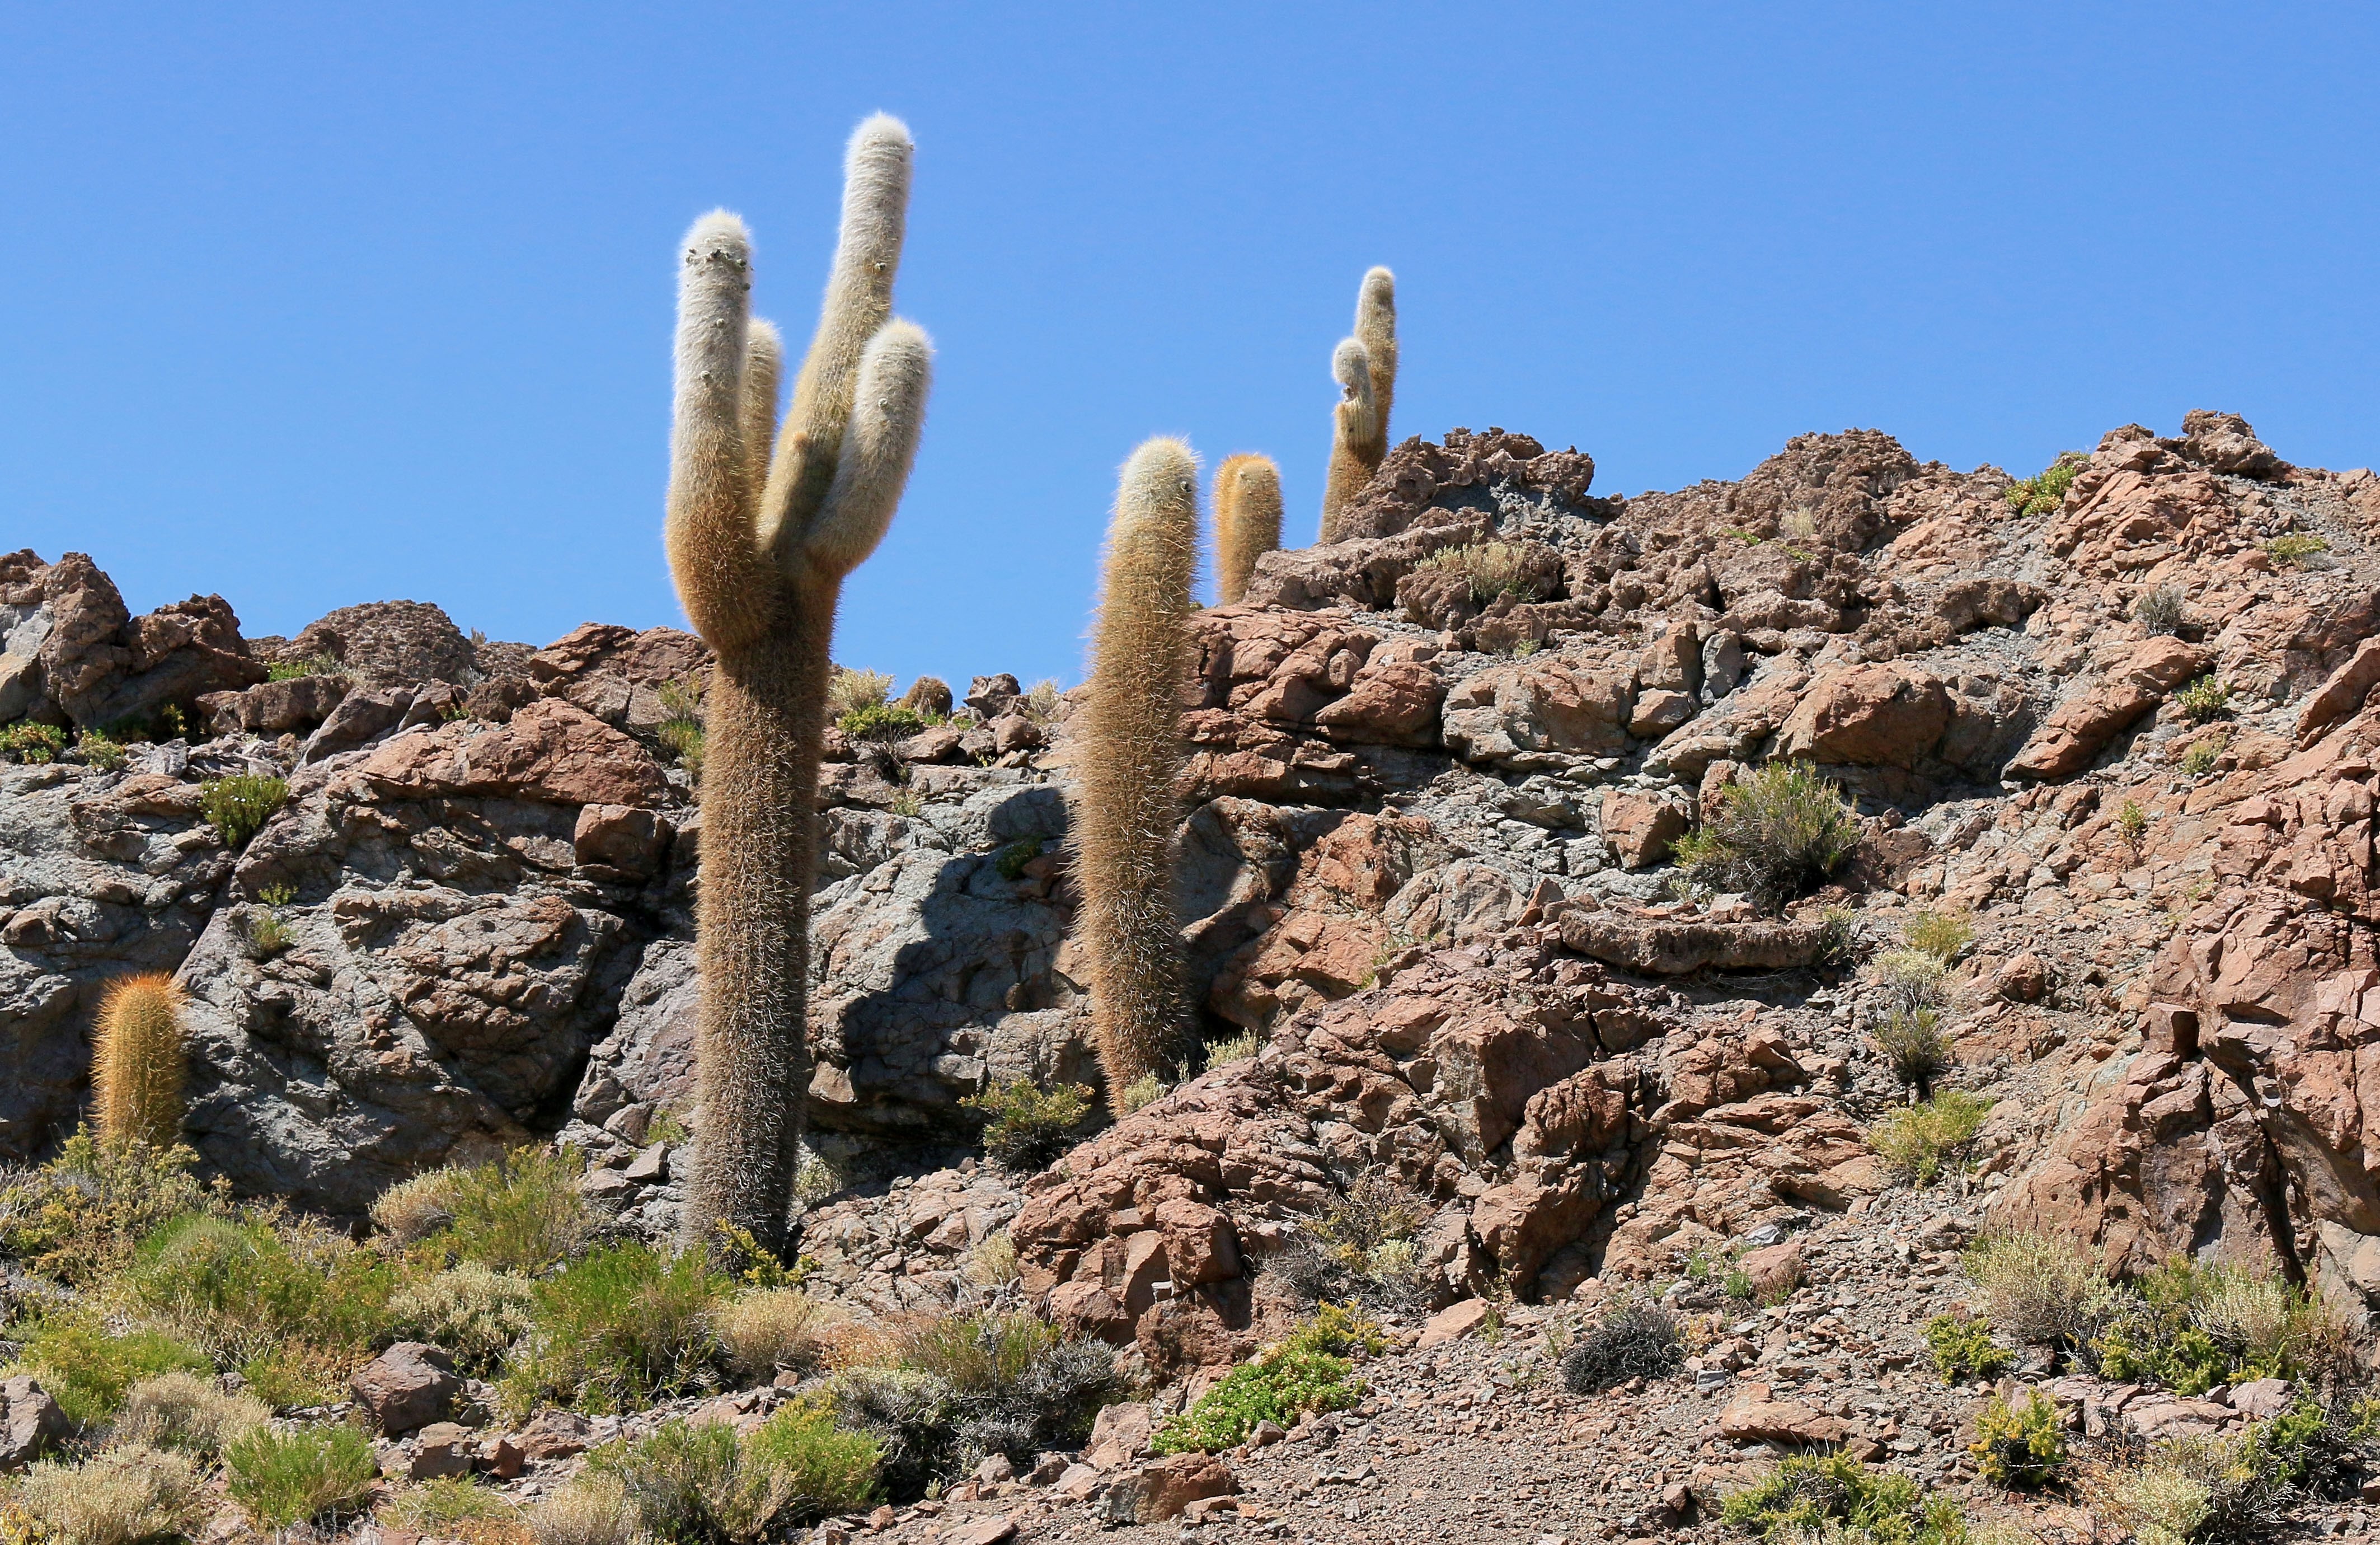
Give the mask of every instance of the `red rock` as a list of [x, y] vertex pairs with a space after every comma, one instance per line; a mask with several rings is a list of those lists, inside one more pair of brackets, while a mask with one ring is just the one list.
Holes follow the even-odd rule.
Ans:
[[22, 1469], [72, 1434], [72, 1425], [55, 1401], [30, 1376], [18, 1375], [0, 1380], [0, 1473]]
[[2158, 636], [2137, 645], [2121, 669], [2082, 685], [2062, 700], [2006, 768], [2010, 776], [2046, 780], [2063, 777], [2087, 767], [2107, 745], [2156, 706], [2169, 691], [2201, 673], [2206, 661], [2203, 652], [2177, 639]]
[[1111, 1524], [1155, 1524], [1180, 1515], [1190, 1502], [1237, 1492], [1238, 1484], [1228, 1466], [1216, 1456], [1200, 1453], [1184, 1453], [1155, 1461], [1117, 1478], [1111, 1485], [1101, 1509], [1102, 1516]]
[[1572, 907], [1560, 914], [1563, 944], [1580, 953], [1642, 974], [1677, 976], [1710, 967], [1731, 970], [1788, 968], [1806, 966], [1815, 959], [1821, 942], [1821, 924], [1815, 920], [1762, 920], [1737, 922], [1635, 916], [1609, 909]]
[[1800, 1243], [1791, 1240], [1748, 1252], [1738, 1264], [1751, 1283], [1755, 1298], [1763, 1302], [1772, 1302], [1786, 1296], [1801, 1284], [1805, 1272]]
[[1132, 1320], [1099, 1282], [1085, 1280], [1063, 1283], [1050, 1292], [1046, 1311], [1051, 1320], [1071, 1334], [1085, 1338], [1119, 1342], [1129, 1339]]
[[1229, 1221], [1215, 1209], [1184, 1198], [1167, 1200], [1156, 1208], [1155, 1220], [1164, 1239], [1175, 1294], [1186, 1293], [1190, 1288], [1240, 1275], [1241, 1263], [1236, 1236]]
[[395, 1344], [351, 1375], [349, 1391], [379, 1429], [394, 1437], [446, 1419], [462, 1387], [446, 1353], [428, 1344], [407, 1342]]
[[349, 682], [342, 675], [323, 674], [261, 683], [238, 691], [208, 693], [197, 700], [210, 735], [246, 733], [273, 736], [287, 732], [311, 729], [326, 720], [347, 692]]
[[589, 804], [581, 809], [575, 827], [573, 842], [577, 863], [595, 878], [641, 881], [657, 872], [667, 850], [672, 833], [668, 821], [652, 809], [610, 804]]
[[1468, 1297], [1431, 1316], [1423, 1326], [1416, 1349], [1426, 1350], [1467, 1336], [1478, 1329], [1493, 1312], [1493, 1306], [1484, 1299]]
[[568, 703], [544, 699], [517, 712], [508, 724], [492, 729], [456, 722], [428, 735], [407, 735], [382, 744], [364, 761], [360, 774], [393, 797], [417, 799], [475, 796], [516, 798], [552, 804], [656, 807], [667, 800], [668, 786], [658, 764], [640, 744]]
[[1794, 1445], [1835, 1444], [1842, 1442], [1850, 1433], [1844, 1422], [1799, 1402], [1739, 1398], [1721, 1411], [1717, 1420], [1721, 1436], [1737, 1441], [1762, 1441]]
[[1012, 1516], [997, 1515], [960, 1524], [941, 1534], [939, 1545], [1002, 1545], [1017, 1538], [1017, 1524]]
[[1951, 698], [1943, 681], [1928, 671], [1899, 663], [1838, 668], [1819, 675], [1779, 733], [1779, 755], [1825, 763], [1910, 767], [1934, 750], [1951, 721]]
[[1606, 796], [1601, 809], [1601, 831], [1605, 844], [1625, 869], [1644, 869], [1664, 860], [1676, 839], [1685, 834], [1691, 825], [1687, 813], [1668, 800], [1615, 789]]

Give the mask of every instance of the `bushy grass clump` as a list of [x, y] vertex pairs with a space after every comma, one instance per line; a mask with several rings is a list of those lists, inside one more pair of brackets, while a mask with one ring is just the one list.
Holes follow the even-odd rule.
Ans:
[[617, 1476], [587, 1468], [577, 1478], [549, 1494], [528, 1512], [527, 1523], [535, 1545], [641, 1545], [650, 1539], [635, 1502]]
[[502, 1384], [506, 1405], [523, 1414], [542, 1399], [596, 1415], [633, 1410], [714, 1386], [720, 1347], [710, 1321], [712, 1311], [733, 1287], [698, 1251], [673, 1257], [631, 1241], [597, 1249], [534, 1285], [536, 1330], [516, 1355]]
[[1932, 1082], [1953, 1065], [1952, 1044], [1941, 1028], [1939, 1011], [1929, 1007], [1912, 1010], [1894, 1009], [1888, 1013], [1885, 1024], [1873, 1033], [1873, 1040], [1880, 1056], [1902, 1084], [1922, 1093], [1931, 1089]]
[[2054, 512], [2059, 507], [2066, 493], [2077, 476], [2087, 467], [2089, 458], [2081, 452], [2063, 452], [2042, 472], [2032, 478], [2016, 481], [2004, 495], [2019, 514], [2030, 516]]
[[1964, 910], [1919, 909], [1912, 913], [1903, 929], [1904, 947], [1928, 955], [1946, 967], [1975, 941], [1976, 933], [1971, 913]]
[[1960, 1163], [1993, 1103], [1990, 1099], [1960, 1089], [1943, 1089], [1919, 1103], [1893, 1111], [1867, 1131], [1868, 1144], [1901, 1175], [1921, 1186], [1932, 1184], [1948, 1167]]
[[2089, 1343], [2104, 1376], [2114, 1381], [2158, 1382], [2185, 1396], [2195, 1396], [2217, 1385], [2273, 1377], [2330, 1382], [2351, 1360], [2347, 1334], [2320, 1302], [2275, 1275], [2178, 1258], [2130, 1285], [2114, 1289], [2099, 1308], [2097, 1331]]
[[1467, 583], [1472, 602], [1481, 606], [1508, 592], [1526, 601], [1537, 599], [1538, 586], [1528, 575], [1528, 552], [1518, 544], [1492, 541], [1444, 548], [1416, 566], [1421, 569], [1449, 571], [1462, 576]]
[[831, 719], [838, 721], [846, 715], [885, 706], [893, 680], [891, 675], [870, 670], [854, 670], [837, 666], [833, 668], [827, 693], [827, 711]]
[[1983, 1294], [1986, 1317], [1998, 1332], [2022, 1344], [2055, 1346], [2077, 1344], [2087, 1332], [2110, 1290], [2098, 1272], [2071, 1242], [2036, 1231], [1995, 1231], [1977, 1239], [1964, 1253], [1962, 1266]]
[[148, 1378], [133, 1385], [123, 1399], [111, 1432], [115, 1441], [153, 1447], [185, 1450], [212, 1460], [238, 1435], [271, 1419], [271, 1407], [250, 1394], [226, 1393], [212, 1379], [179, 1369]]
[[140, 1242], [176, 1216], [225, 1206], [221, 1194], [201, 1186], [190, 1174], [197, 1154], [184, 1146], [158, 1150], [140, 1143], [102, 1144], [87, 1127], [68, 1139], [55, 1157], [38, 1171], [0, 1190], [0, 1247], [41, 1274], [72, 1286], [87, 1286], [122, 1272]]
[[1378, 1174], [1366, 1173], [1262, 1263], [1266, 1273], [1283, 1284], [1299, 1302], [1322, 1308], [1332, 1300], [1366, 1302], [1381, 1308], [1404, 1308], [1419, 1306], [1427, 1296], [1427, 1283], [1414, 1239], [1428, 1218], [1427, 1210], [1407, 1189]]
[[577, 1184], [586, 1165], [577, 1150], [565, 1146], [553, 1150], [524, 1146], [488, 1164], [431, 1170], [394, 1186], [373, 1203], [370, 1216], [401, 1245], [424, 1244], [430, 1253], [450, 1262], [471, 1262], [502, 1271], [532, 1273], [545, 1270], [577, 1251], [592, 1227]]
[[846, 712], [837, 719], [835, 726], [853, 740], [898, 741], [916, 735], [927, 727], [926, 719], [909, 708], [880, 703]]
[[1967, 1534], [1957, 1501], [1938, 1493], [1929, 1498], [1915, 1479], [1892, 1472], [1874, 1469], [1847, 1455], [1799, 1455], [1785, 1459], [1763, 1478], [1725, 1497], [1720, 1515], [1726, 1523], [1754, 1531], [1777, 1543], [1821, 1538], [1849, 1545], [1962, 1545]]
[[36, 1464], [12, 1487], [11, 1503], [36, 1529], [33, 1537], [50, 1545], [128, 1545], [196, 1537], [211, 1510], [205, 1478], [188, 1454], [128, 1444], [103, 1452], [82, 1462], [51, 1461]]
[[1947, 1314], [1932, 1317], [1923, 1332], [1935, 1366], [1946, 1383], [1956, 1384], [1967, 1378], [1993, 1379], [2013, 1364], [2013, 1354], [1995, 1344], [1985, 1322]]
[[820, 1306], [795, 1287], [773, 1287], [747, 1292], [725, 1303], [716, 1314], [716, 1326], [730, 1369], [744, 1379], [765, 1380], [780, 1368], [807, 1368], [817, 1363], [823, 1316]]
[[1365, 1386], [1354, 1375], [1351, 1353], [1379, 1351], [1386, 1344], [1375, 1324], [1348, 1308], [1324, 1306], [1321, 1311], [1278, 1345], [1232, 1370], [1184, 1413], [1170, 1419], [1158, 1430], [1153, 1442], [1160, 1454], [1201, 1450], [1216, 1453], [1238, 1445], [1258, 1423], [1269, 1420], [1287, 1428], [1302, 1416], [1345, 1408], [1360, 1399]]
[[1861, 832], [1852, 807], [1840, 789], [1805, 763], [1771, 761], [1721, 792], [1719, 811], [1703, 829], [1678, 839], [1672, 856], [1690, 882], [1714, 891], [1742, 893], [1773, 908], [1829, 876], [1856, 845]]
[[591, 1472], [614, 1478], [646, 1529], [672, 1545], [751, 1545], [832, 1515], [862, 1511], [875, 1497], [881, 1446], [868, 1434], [839, 1429], [826, 1404], [804, 1400], [783, 1407], [747, 1438], [725, 1423], [670, 1423], [645, 1440], [600, 1450], [589, 1459]]
[[381, 1522], [441, 1540], [461, 1540], [466, 1545], [526, 1545], [530, 1536], [519, 1508], [497, 1490], [463, 1477], [436, 1478], [402, 1492], [376, 1515]]
[[1081, 1085], [1062, 1085], [1045, 1092], [1028, 1080], [1020, 1079], [995, 1085], [981, 1095], [965, 1098], [959, 1103], [984, 1120], [982, 1137], [987, 1158], [1013, 1173], [1030, 1174], [1049, 1167], [1075, 1145], [1079, 1128], [1092, 1111], [1092, 1090]]
[[288, 801], [288, 784], [279, 777], [246, 774], [209, 779], [201, 784], [200, 792], [200, 809], [226, 847], [237, 851]]
[[452, 1355], [459, 1372], [485, 1378], [497, 1372], [507, 1351], [534, 1327], [535, 1296], [530, 1283], [470, 1260], [455, 1268], [406, 1281], [392, 1296], [388, 1308], [395, 1333], [436, 1344]]
[[232, 1442], [224, 1454], [228, 1493], [261, 1527], [278, 1529], [354, 1512], [373, 1489], [378, 1468], [370, 1444], [358, 1429], [342, 1425], [283, 1430], [269, 1425], [249, 1429]]
[[1685, 1355], [1675, 1316], [1655, 1301], [1630, 1296], [1611, 1308], [1560, 1358], [1560, 1369], [1564, 1385], [1573, 1394], [1592, 1394], [1635, 1378], [1657, 1379], [1674, 1371]]
[[2300, 568], [2315, 566], [2313, 560], [2329, 552], [2330, 546], [2325, 538], [2314, 533], [2291, 532], [2274, 537], [2264, 543], [2264, 549], [2277, 563], [2285, 567]]
[[74, 1309], [45, 1317], [11, 1332], [22, 1341], [18, 1365], [33, 1375], [77, 1427], [92, 1428], [113, 1418], [134, 1386], [157, 1376], [176, 1372], [211, 1376], [214, 1365], [200, 1347], [154, 1329], [111, 1330], [103, 1317], [90, 1309]]
[[2186, 596], [2180, 585], [2161, 584], [2143, 593], [2136, 602], [2133, 614], [2150, 637], [2171, 636], [2180, 633], [2183, 622]]

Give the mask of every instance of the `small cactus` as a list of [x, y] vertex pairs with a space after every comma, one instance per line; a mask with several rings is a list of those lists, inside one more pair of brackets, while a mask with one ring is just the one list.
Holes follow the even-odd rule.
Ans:
[[1378, 469], [1386, 456], [1398, 358], [1393, 274], [1384, 266], [1368, 270], [1360, 287], [1354, 334], [1337, 346], [1332, 361], [1333, 375], [1342, 392], [1334, 414], [1334, 432], [1322, 509], [1320, 540], [1326, 544], [1344, 539], [1344, 511]]
[[1278, 468], [1269, 456], [1243, 453], [1225, 459], [1214, 479], [1214, 509], [1219, 602], [1232, 606], [1241, 602], [1258, 556], [1281, 545], [1282, 503]]
[[1087, 703], [1077, 716], [1077, 802], [1073, 836], [1084, 895], [1083, 931], [1089, 958], [1095, 1040], [1111, 1105], [1135, 1081], [1176, 1062], [1189, 1024], [1180, 928], [1174, 899], [1173, 848], [1179, 811], [1176, 785], [1183, 767], [1178, 700], [1191, 666], [1191, 641], [1184, 627], [1197, 540], [1196, 460], [1187, 444], [1159, 437], [1142, 444], [1125, 464], [1111, 522]]
[[101, 1004], [93, 1051], [94, 1114], [103, 1142], [116, 1146], [139, 1143], [163, 1149], [178, 1141], [183, 1116], [186, 1054], [180, 1015], [186, 998], [171, 976], [164, 973], [145, 973], [118, 979], [106, 990]]

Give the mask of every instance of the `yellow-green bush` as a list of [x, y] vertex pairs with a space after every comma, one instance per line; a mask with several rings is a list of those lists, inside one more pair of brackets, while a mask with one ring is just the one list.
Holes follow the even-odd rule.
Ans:
[[39, 1273], [76, 1287], [93, 1283], [123, 1271], [140, 1240], [177, 1215], [223, 1205], [222, 1193], [201, 1186], [189, 1173], [197, 1155], [186, 1147], [159, 1150], [138, 1144], [103, 1146], [87, 1127], [67, 1140], [58, 1155], [32, 1174], [0, 1190], [0, 1247]]
[[383, 1258], [316, 1223], [195, 1214], [169, 1223], [143, 1244], [122, 1285], [130, 1301], [205, 1350], [223, 1367], [240, 1369], [262, 1398], [277, 1405], [306, 1405], [334, 1398], [345, 1375], [390, 1325], [389, 1301], [398, 1281], [395, 1267]]
[[352, 1513], [370, 1493], [377, 1476], [377, 1464], [369, 1442], [355, 1427], [338, 1426], [285, 1430], [269, 1426], [250, 1429], [235, 1440], [224, 1453], [228, 1494], [261, 1526], [279, 1529], [315, 1520]]
[[401, 1283], [389, 1300], [389, 1315], [396, 1333], [439, 1345], [452, 1356], [459, 1371], [475, 1376], [490, 1376], [497, 1370], [506, 1351], [534, 1325], [534, 1292], [530, 1283], [469, 1260], [460, 1266]]
[[288, 784], [279, 777], [243, 774], [209, 779], [200, 785], [200, 809], [226, 847], [237, 850], [287, 802]]
[[1976, 1442], [1970, 1446], [1983, 1478], [1995, 1485], [2020, 1490], [2034, 1490], [2057, 1478], [2067, 1459], [2061, 1421], [2054, 1405], [2035, 1391], [2027, 1390], [2022, 1402], [2014, 1407], [1996, 1393], [1976, 1418]]
[[713, 1386], [721, 1351], [710, 1316], [733, 1286], [698, 1251], [672, 1257], [631, 1241], [596, 1249], [535, 1286], [536, 1327], [502, 1382], [507, 1407], [524, 1413], [541, 1398], [597, 1415], [632, 1410]]
[[1955, 1384], [1968, 1377], [1990, 1380], [2013, 1363], [2013, 1355], [1993, 1343], [1987, 1326], [1980, 1322], [1948, 1314], [1935, 1316], [1925, 1326], [1924, 1333], [1932, 1359], [1946, 1383]]
[[996, 1084], [982, 1094], [964, 1099], [959, 1103], [984, 1120], [982, 1137], [987, 1158], [1004, 1168], [1026, 1174], [1045, 1169], [1069, 1150], [1079, 1138], [1078, 1129], [1091, 1113], [1092, 1090], [1081, 1085], [1062, 1085], [1047, 1092], [1023, 1079]]
[[52, 1461], [34, 1465], [13, 1488], [12, 1504], [32, 1523], [44, 1545], [135, 1545], [141, 1541], [194, 1538], [212, 1511], [205, 1479], [188, 1455], [136, 1445], [111, 1449], [80, 1463]]
[[157, 1448], [183, 1449], [211, 1459], [243, 1431], [269, 1421], [272, 1408], [250, 1394], [227, 1393], [213, 1380], [193, 1372], [177, 1370], [148, 1378], [133, 1385], [125, 1396], [111, 1430], [115, 1441]]
[[1959, 1089], [1944, 1089], [1919, 1103], [1892, 1112], [1870, 1128], [1866, 1137], [1871, 1147], [1900, 1174], [1920, 1186], [1931, 1184], [1949, 1165], [1961, 1162], [1967, 1147], [1973, 1139], [1993, 1102], [1987, 1098]]
[[2108, 1286], [2073, 1242], [2040, 1232], [2001, 1230], [1984, 1235], [1966, 1250], [1961, 1263], [1983, 1295], [1987, 1319], [2001, 1333], [2022, 1344], [2042, 1345], [2073, 1345], [2085, 1334], [2108, 1296]]
[[874, 1437], [836, 1429], [831, 1410], [820, 1402], [803, 1401], [783, 1407], [747, 1438], [725, 1423], [670, 1423], [644, 1440], [598, 1450], [589, 1460], [590, 1470], [617, 1479], [648, 1529], [672, 1545], [749, 1545], [833, 1514], [861, 1511], [873, 1499], [880, 1449]]
[[1806, 763], [1771, 761], [1722, 790], [1719, 811], [1704, 828], [1678, 840], [1671, 855], [1690, 882], [1714, 891], [1743, 893], [1774, 908], [1832, 873], [1859, 840], [1860, 830], [1855, 814], [1840, 789]]
[[1956, 1500], [1937, 1494], [1930, 1498], [1913, 1478], [1893, 1472], [1873, 1469], [1846, 1454], [1791, 1456], [1760, 1479], [1724, 1497], [1721, 1509], [1723, 1521], [1779, 1543], [1817, 1538], [1848, 1545], [1964, 1545], [1967, 1531]]
[[71, 1421], [85, 1429], [105, 1422], [114, 1416], [136, 1383], [175, 1371], [203, 1375], [213, 1372], [212, 1362], [200, 1348], [153, 1329], [111, 1330], [101, 1315], [86, 1308], [48, 1316], [13, 1332], [22, 1341], [18, 1366], [34, 1375]]

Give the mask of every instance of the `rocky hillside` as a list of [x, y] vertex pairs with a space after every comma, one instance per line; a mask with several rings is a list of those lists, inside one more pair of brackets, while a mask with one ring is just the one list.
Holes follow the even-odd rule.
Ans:
[[[1939, 1479], [1970, 1477], [1951, 1415], [1918, 1409], [1873, 1368], [1792, 1416], [1721, 1417], [1852, 1376], [1811, 1361], [1811, 1340], [1908, 1363], [1922, 1314], [1871, 1286], [1997, 1223], [2067, 1234], [2119, 1275], [2183, 1254], [2279, 1271], [2361, 1327], [2380, 1302], [2380, 1186], [2363, 1154], [2365, 1042], [2380, 1036], [2372, 817], [2380, 675], [2380, 478], [2290, 467], [2234, 415], [2193, 412], [2171, 438], [2131, 424], [2034, 481], [1920, 462], [1878, 432], [1799, 437], [1739, 481], [1604, 499], [1590, 457], [1496, 429], [1398, 446], [1350, 516], [1356, 539], [1262, 558], [1245, 604], [1198, 613], [1178, 895], [1214, 1064], [1028, 1174], [982, 1162], [977, 1099], [1014, 1084], [1097, 1086], [1066, 863], [1067, 700], [977, 676], [947, 720], [900, 740], [831, 734], [812, 969], [808, 1287], [869, 1316], [999, 1298], [1124, 1348], [1127, 1372], [1177, 1405], [1293, 1322], [1301, 1241], [1390, 1181], [1411, 1211], [1395, 1264], [1412, 1317], [1485, 1305], [1530, 1335], [1636, 1283], [1677, 1292], [1688, 1265], [1802, 1239], [1817, 1271], [1661, 1410], [1681, 1442], [1597, 1487], [1515, 1491], [1548, 1456], [1479, 1449], [1499, 1528], [1649, 1531], [1693, 1517], [1689, 1473], [1754, 1443], [1861, 1442]], [[290, 639], [247, 639], [219, 596], [133, 616], [90, 557], [0, 557], [0, 1156], [42, 1158], [78, 1122], [96, 991], [128, 969], [174, 970], [192, 998], [188, 1143], [237, 1189], [349, 1219], [406, 1176], [557, 1137], [589, 1155], [586, 1196], [625, 1231], [664, 1239], [677, 1216], [671, 1158], [689, 1129], [698, 809], [681, 751], [709, 662], [690, 635], [590, 624], [540, 650], [466, 637], [435, 606], [395, 602], [336, 611]], [[1810, 763], [1854, 801], [1858, 843], [1823, 885], [1780, 908], [1686, 882], [1672, 853], [1763, 766]], [[1327, 1478], [1302, 1430], [1295, 1535], [1370, 1539], [1357, 1496], [1413, 1488], [1415, 1444], [1476, 1438], [1437, 1396], [1512, 1372], [1467, 1338], [1389, 1377], [1363, 1410], [1367, 1478]], [[1994, 1101], [1926, 1194], [1869, 1137], [1910, 1096], [1875, 1038], [1922, 998], [1954, 1062], [1924, 1083]], [[1948, 975], [1912, 996], [1877, 964], [1920, 919], [1956, 919]], [[210, 800], [237, 777], [284, 780], [286, 797], [235, 847]], [[1002, 1236], [1017, 1257], [1013, 1282], [970, 1265]], [[1613, 1419], [1577, 1401], [1565, 1431], [1609, 1436]]]

